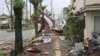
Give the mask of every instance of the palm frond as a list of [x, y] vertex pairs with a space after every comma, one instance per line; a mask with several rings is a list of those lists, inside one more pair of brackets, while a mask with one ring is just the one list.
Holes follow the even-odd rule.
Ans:
[[16, 8], [23, 8], [24, 7], [24, 3], [23, 0], [13, 0], [13, 7]]

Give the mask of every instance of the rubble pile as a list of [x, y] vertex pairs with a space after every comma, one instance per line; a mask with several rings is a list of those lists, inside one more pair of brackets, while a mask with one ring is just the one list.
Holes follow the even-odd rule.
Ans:
[[5, 44], [0, 44], [0, 50], [7, 50], [11, 49], [14, 45], [15, 44], [9, 43], [3, 43]]
[[25, 48], [28, 54], [28, 56], [33, 56], [31, 55], [35, 56], [33, 55], [37, 56], [42, 55], [46, 55], [49, 54], [47, 55], [51, 56], [51, 54], [54, 50], [52, 48], [52, 44], [50, 43], [43, 43], [39, 45], [33, 45], [34, 43], [32, 45], [32, 43], [26, 47]]

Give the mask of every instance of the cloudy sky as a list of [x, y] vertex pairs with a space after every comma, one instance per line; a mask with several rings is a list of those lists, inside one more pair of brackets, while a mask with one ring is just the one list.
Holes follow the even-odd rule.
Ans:
[[[70, 0], [53, 0], [53, 12], [57, 15], [58, 15], [62, 12], [63, 8], [63, 7], [67, 7], [70, 3]], [[4, 12], [5, 14], [9, 14], [7, 9], [6, 6], [5, 0], [0, 0], [0, 15], [3, 14], [3, 10]], [[48, 10], [51, 11], [51, 0], [44, 0], [43, 3], [43, 5], [46, 5]], [[28, 8], [29, 8], [29, 7], [28, 6]], [[5, 9], [3, 9], [3, 8], [4, 8]]]
[[[52, 0], [53, 2], [53, 12], [56, 14], [60, 14], [62, 11], [63, 7], [67, 7], [70, 3], [70, 0]], [[47, 6], [48, 10], [51, 10], [51, 0], [44, 0], [43, 4], [47, 5], [48, 7]]]

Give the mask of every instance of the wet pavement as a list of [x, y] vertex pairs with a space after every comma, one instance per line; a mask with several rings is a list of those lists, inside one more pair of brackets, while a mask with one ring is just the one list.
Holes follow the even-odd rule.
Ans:
[[[15, 32], [8, 32], [4, 30], [2, 31], [0, 31], [0, 44], [7, 42], [11, 41], [9, 40], [14, 40], [15, 36]], [[30, 38], [34, 36], [35, 34], [34, 33], [34, 29], [30, 30], [22, 31], [23, 37], [23, 39], [29, 38], [30, 36]]]

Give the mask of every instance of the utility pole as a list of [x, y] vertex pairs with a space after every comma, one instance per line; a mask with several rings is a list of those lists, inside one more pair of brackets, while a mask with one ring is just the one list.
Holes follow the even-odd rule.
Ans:
[[[32, 6], [30, 2], [30, 21], [31, 27], [33, 25], [31, 19], [32, 21], [32, 15], [31, 14], [32, 10], [31, 12]], [[29, 27], [30, 27], [30, 26], [29, 25]]]
[[27, 5], [28, 0], [26, 0], [26, 20], [27, 24], [26, 25], [28, 29], [28, 11], [27, 7], [28, 3]]
[[51, 17], [53, 21], [53, 28], [55, 28], [55, 23], [53, 11], [53, 0], [51, 0]]
[[51, 16], [52, 14], [51, 18], [53, 18], [53, 1], [51, 0]]
[[13, 20], [12, 9], [13, 9], [12, 6], [12, 0], [10, 0], [11, 4], [10, 7], [11, 5], [10, 17], [10, 29], [12, 32], [13, 29], [14, 24], [13, 26]]
[[31, 2], [30, 4], [30, 19], [31, 17]]
[[[12, 5], [13, 0], [9, 0], [10, 4], [8, 5], [8, 0], [5, 0], [6, 6], [8, 10], [10, 15], [9, 22], [9, 31], [12, 31], [14, 28], [14, 23], [13, 12], [12, 13], [13, 9], [13, 3]], [[10, 5], [10, 8], [9, 6]], [[3, 9], [4, 11], [4, 8]]]
[[8, 1], [6, 0], [5, 0], [6, 6], [8, 10], [8, 11], [10, 15], [10, 9], [8, 5]]
[[3, 13], [4, 15], [4, 10], [5, 10], [3, 5]]

